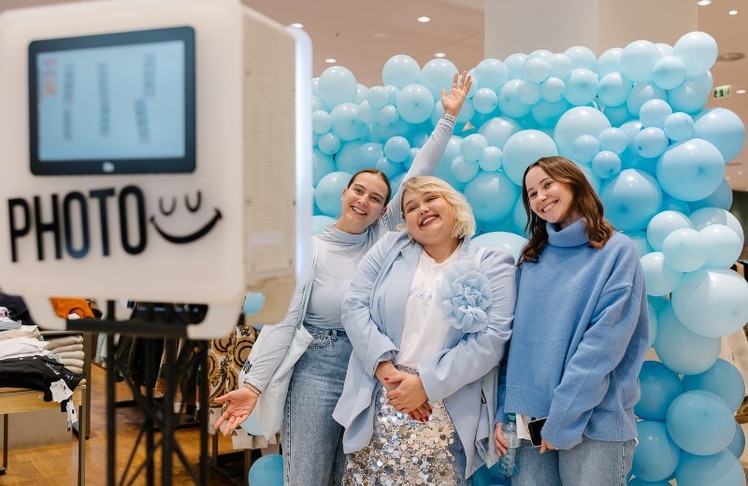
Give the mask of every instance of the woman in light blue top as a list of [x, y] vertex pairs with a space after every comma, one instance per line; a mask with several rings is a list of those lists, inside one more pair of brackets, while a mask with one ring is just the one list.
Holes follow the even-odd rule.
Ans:
[[519, 258], [518, 290], [512, 339], [508, 356], [504, 398], [500, 405], [495, 433], [495, 445], [499, 454], [505, 453], [507, 444], [501, 433], [504, 413], [516, 414], [518, 436], [528, 439], [526, 423], [533, 418], [546, 418], [539, 447], [533, 448], [528, 440], [521, 440], [519, 475], [511, 481], [513, 485], [624, 486], [632, 461], [637, 432], [634, 408], [640, 397], [638, 378], [648, 343], [648, 314], [643, 272], [635, 245], [630, 238], [618, 232], [604, 219], [602, 203], [580, 168], [570, 159], [554, 156], [542, 158], [530, 165], [524, 174], [522, 196], [529, 218], [530, 237]]
[[[304, 325], [314, 337], [314, 341], [295, 365], [287, 399], [281, 440], [287, 486], [340, 485], [346, 459], [341, 444], [343, 428], [332, 419], [332, 413], [342, 389], [351, 348], [351, 344], [341, 323], [341, 303], [358, 263], [379, 238], [400, 221], [400, 189], [389, 206], [390, 188], [386, 175], [375, 169], [366, 169], [354, 175], [342, 195], [342, 209], [340, 218], [316, 236], [317, 262], [308, 285], [312, 285], [308, 306], [300, 310], [303, 289], [299, 289], [284, 320], [279, 324], [264, 327], [262, 331], [272, 333], [266, 342], [266, 352], [256, 360], [247, 375], [243, 386], [216, 399], [217, 403], [229, 402], [228, 406], [215, 425], [218, 430], [225, 421], [223, 432], [226, 436], [250, 415], [259, 395], [266, 386], [291, 341], [299, 311], [304, 313]], [[472, 78], [464, 73], [454, 76], [451, 92], [442, 91], [441, 101], [445, 114], [415, 158], [406, 177], [434, 172], [453, 133], [456, 118], [471, 86]]]
[[343, 391], [333, 416], [346, 428], [342, 444], [349, 455], [345, 484], [467, 484], [467, 478], [484, 463], [493, 427], [482, 389], [482, 378], [500, 363], [509, 337], [515, 299], [513, 256], [495, 248], [479, 248], [469, 240], [476, 230], [472, 212], [464, 196], [439, 178], [421, 175], [403, 183], [402, 204], [407, 232], [392, 232], [381, 239], [363, 259], [343, 304], [342, 322], [354, 347]]

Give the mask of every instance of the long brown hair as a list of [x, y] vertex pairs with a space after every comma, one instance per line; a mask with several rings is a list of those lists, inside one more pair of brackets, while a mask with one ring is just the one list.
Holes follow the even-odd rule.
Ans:
[[604, 208], [602, 202], [582, 171], [572, 160], [559, 156], [550, 156], [541, 158], [532, 164], [525, 170], [522, 181], [522, 200], [528, 219], [525, 229], [529, 236], [528, 242], [523, 249], [518, 260], [518, 267], [525, 261], [536, 262], [548, 242], [548, 235], [546, 227], [546, 221], [542, 219], [532, 211], [526, 185], [526, 177], [531, 168], [540, 167], [552, 180], [567, 184], [570, 188], [573, 196], [571, 210], [576, 214], [586, 219], [586, 231], [591, 247], [596, 248], [602, 248], [614, 233], [615, 229], [604, 217]]

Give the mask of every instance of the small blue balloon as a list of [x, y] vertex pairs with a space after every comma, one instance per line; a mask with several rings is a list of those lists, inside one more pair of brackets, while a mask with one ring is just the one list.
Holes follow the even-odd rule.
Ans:
[[744, 451], [746, 439], [745, 438], [745, 434], [741, 425], [737, 421], [735, 424], [736, 428], [735, 435], [732, 442], [728, 445], [727, 449], [734, 454], [736, 458], [740, 459]]
[[652, 71], [652, 79], [655, 84], [662, 89], [667, 90], [674, 89], [682, 83], [686, 77], [686, 65], [679, 57], [671, 55], [666, 55], [657, 60]]
[[668, 408], [674, 399], [683, 392], [683, 385], [678, 374], [668, 368], [660, 361], [648, 360], [643, 363], [639, 376], [641, 395], [640, 401], [635, 405], [634, 410], [636, 416], [643, 420], [665, 421]]
[[638, 479], [649, 481], [662, 481], [670, 477], [675, 471], [679, 461], [681, 452], [678, 446], [674, 444], [667, 431], [665, 424], [657, 421], [646, 420], [637, 423], [637, 427], [639, 443], [634, 452], [631, 471]]
[[279, 454], [270, 454], [262, 456], [253, 462], [250, 468], [248, 476], [249, 484], [261, 486], [284, 486], [283, 457]]
[[341, 199], [343, 190], [347, 187], [349, 181], [352, 175], [348, 172], [336, 171], [328, 174], [321, 179], [314, 192], [314, 198], [315, 202], [322, 213], [328, 216], [337, 218], [340, 214], [341, 210]]
[[427, 88], [433, 96], [432, 100], [441, 99], [441, 89], [450, 90], [453, 78], [458, 71], [454, 63], [445, 58], [436, 58], [427, 62], [423, 67], [421, 71], [421, 84]]
[[479, 113], [486, 114], [493, 112], [498, 105], [498, 96], [496, 92], [489, 88], [479, 88], [476, 92], [472, 99], [473, 108]]
[[571, 104], [577, 106], [586, 105], [594, 100], [598, 92], [599, 80], [597, 74], [589, 69], [582, 68], [578, 68], [571, 71], [569, 78], [565, 81], [566, 85], [565, 99]]
[[668, 147], [657, 162], [656, 171], [657, 178], [663, 190], [673, 197], [685, 201], [695, 201], [709, 196], [720, 186], [725, 174], [725, 161], [718, 149], [711, 143], [703, 139], [693, 138]]
[[333, 224], [337, 221], [336, 218], [324, 215], [312, 215], [312, 234], [314, 235], [322, 233], [327, 225]]
[[462, 141], [460, 148], [460, 153], [465, 160], [472, 161], [478, 161], [483, 157], [484, 151], [488, 145], [486, 138], [482, 135], [478, 133], [474, 133], [465, 137]]
[[406, 138], [401, 136], [392, 136], [384, 143], [384, 155], [390, 160], [397, 163], [400, 163], [406, 160], [410, 155], [410, 144]]
[[673, 400], [668, 409], [666, 421], [667, 429], [674, 443], [688, 453], [703, 456], [716, 454], [725, 449], [732, 441], [735, 431], [733, 412], [722, 398], [714, 393], [702, 390], [692, 390], [684, 392]]
[[636, 82], [647, 82], [652, 80], [654, 66], [661, 57], [660, 51], [652, 42], [644, 40], [638, 40], [628, 44], [623, 50], [620, 59], [621, 72], [629, 79]]
[[678, 211], [672, 210], [664, 210], [652, 217], [647, 226], [647, 238], [651, 248], [657, 251], [661, 251], [664, 239], [672, 232], [678, 229], [682, 229], [686, 228], [693, 229], [693, 224], [689, 218], [684, 214]]
[[641, 256], [641, 263], [645, 278], [647, 295], [654, 296], [663, 296], [668, 295], [676, 288], [682, 277], [683, 272], [674, 269], [668, 265], [662, 252], [658, 251], [654, 251]]
[[476, 220], [483, 221], [497, 221], [505, 219], [512, 211], [519, 198], [519, 188], [502, 171], [478, 173], [465, 187], [464, 194], [471, 206]]
[[682, 382], [684, 391], [697, 390], [703, 390], [712, 392], [724, 399], [728, 406], [732, 411], [736, 411], [741, 404], [745, 395], [745, 386], [743, 378], [740, 372], [735, 366], [723, 359], [718, 359], [712, 367], [700, 374], [684, 376]]
[[430, 119], [434, 108], [435, 98], [426, 86], [419, 84], [410, 84], [401, 89], [397, 97], [396, 105], [401, 118], [411, 124], [418, 124]]
[[318, 80], [318, 96], [330, 110], [343, 103], [350, 103], [355, 102], [358, 90], [358, 84], [352, 72], [346, 68], [341, 66], [331, 66], [323, 71]]
[[601, 151], [611, 151], [619, 155], [627, 148], [628, 142], [627, 135], [621, 128], [615, 127], [610, 127], [601, 131], [598, 137]]
[[632, 83], [619, 72], [611, 72], [604, 75], [600, 80], [598, 86], [598, 97], [601, 103], [608, 107], [621, 105], [625, 103], [632, 88]]
[[451, 168], [452, 173], [457, 180], [464, 183], [471, 181], [479, 172], [479, 165], [477, 161], [473, 160], [467, 160], [462, 156], [458, 156], [452, 161]]
[[695, 129], [695, 125], [691, 116], [686, 113], [680, 112], [676, 112], [667, 117], [664, 122], [663, 127], [666, 134], [671, 140], [676, 141], [684, 140], [692, 137]]
[[258, 292], [250, 292], [245, 295], [242, 307], [242, 313], [247, 316], [255, 314], [259, 312], [262, 308], [264, 304], [265, 300], [265, 294]]
[[639, 118], [641, 121], [644, 128], [651, 127], [664, 128], [664, 123], [668, 116], [672, 114], [672, 108], [668, 105], [666, 101], [659, 99], [655, 99], [645, 102], [641, 107], [639, 113]]
[[483, 88], [489, 89], [496, 93], [509, 78], [508, 70], [503, 61], [493, 58], [487, 58], [478, 63], [472, 72], [473, 79], [478, 89]]

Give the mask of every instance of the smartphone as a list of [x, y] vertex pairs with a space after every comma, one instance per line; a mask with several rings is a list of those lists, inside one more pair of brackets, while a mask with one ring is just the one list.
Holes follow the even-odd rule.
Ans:
[[542, 428], [546, 421], [546, 418], [541, 418], [537, 419], [534, 419], [528, 422], [528, 428], [531, 440], [532, 445], [535, 447], [540, 447], [542, 443], [542, 439], [541, 432]]

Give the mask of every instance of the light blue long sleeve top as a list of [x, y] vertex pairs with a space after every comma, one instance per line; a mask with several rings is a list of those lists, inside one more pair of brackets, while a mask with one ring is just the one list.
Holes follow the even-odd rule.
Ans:
[[[359, 450], [368, 444], [372, 436], [375, 417], [375, 397], [381, 385], [374, 374], [379, 363], [395, 359], [401, 340], [405, 310], [411, 283], [423, 250], [421, 245], [411, 240], [406, 232], [393, 232], [384, 236], [360, 262], [359, 270], [343, 303], [342, 321], [353, 348], [343, 391], [332, 417], [345, 427], [343, 445], [347, 453]], [[429, 400], [443, 400], [466, 452], [467, 460], [465, 475], [469, 476], [483, 464], [494, 424], [490, 423], [487, 407], [481, 396], [481, 380], [504, 356], [505, 346], [511, 334], [511, 325], [515, 300], [515, 283], [513, 257], [499, 249], [488, 248], [480, 254], [479, 271], [486, 276], [491, 288], [492, 302], [488, 310], [487, 328], [481, 332], [467, 333], [450, 326], [443, 350], [435, 356], [424, 357], [418, 364], [417, 368]], [[458, 248], [458, 262], [476, 262], [478, 247], [467, 239]]]
[[638, 377], [648, 344], [648, 313], [643, 272], [635, 246], [627, 236], [616, 232], [602, 249], [590, 248], [583, 219], [560, 230], [548, 223], [549, 242], [540, 255], [537, 263], [524, 262], [518, 272], [518, 292], [513, 331], [508, 357], [503, 411], [500, 404], [497, 421], [501, 421], [504, 413], [518, 413], [536, 417], [548, 417], [541, 433], [544, 439], [558, 449], [570, 449], [581, 442], [583, 436], [602, 441], [626, 441], [638, 436], [633, 408], [640, 396]]
[[[315, 326], [332, 329], [343, 329], [340, 319], [341, 302], [348, 289], [356, 267], [366, 253], [382, 235], [395, 228], [401, 221], [401, 200], [402, 188], [398, 187], [380, 218], [363, 233], [356, 235], [343, 232], [329, 224], [322, 233], [315, 235], [318, 254], [316, 266], [307, 285], [312, 285], [308, 308], [300, 310], [304, 286], [298, 286], [286, 315], [280, 323], [264, 326], [261, 332], [268, 333], [262, 352], [254, 361], [245, 379], [261, 390], [266, 387], [292, 340], [299, 311], [305, 313], [304, 321]], [[440, 162], [454, 130], [454, 122], [442, 117], [417, 155], [403, 180], [416, 176], [432, 174]]]

